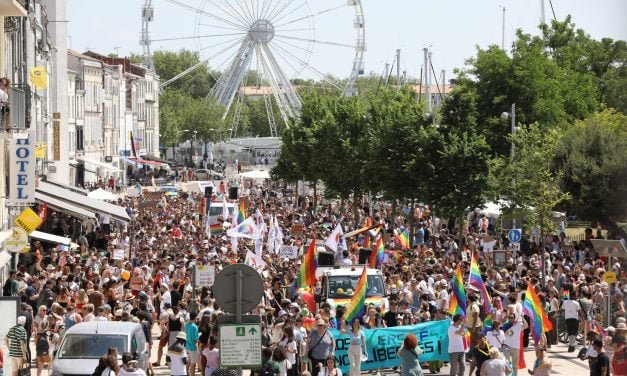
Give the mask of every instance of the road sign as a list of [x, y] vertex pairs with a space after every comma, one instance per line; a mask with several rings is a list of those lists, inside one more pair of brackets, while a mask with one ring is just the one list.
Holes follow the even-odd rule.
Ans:
[[219, 348], [220, 366], [224, 368], [252, 368], [250, 369], [260, 368], [262, 364], [261, 349], [262, 351], [261, 332], [261, 324], [230, 324], [219, 326]]
[[617, 274], [612, 271], [606, 271], [603, 275], [602, 277], [605, 282], [609, 284], [612, 284], [617, 282]]
[[262, 298], [264, 293], [263, 288], [263, 280], [257, 271], [253, 268], [244, 264], [233, 264], [226, 267], [215, 277], [214, 286], [220, 286], [213, 289], [214, 297], [217, 303], [225, 312], [237, 314], [238, 294], [238, 284], [242, 291], [239, 299], [241, 306], [239, 314], [243, 314], [250, 311], [258, 305]]
[[511, 229], [508, 233], [508, 240], [512, 243], [518, 243], [521, 241], [522, 237], [522, 231], [519, 229]]
[[37, 229], [42, 222], [42, 218], [30, 208], [25, 208], [19, 216], [15, 219], [14, 223], [21, 228], [28, 234], [32, 233], [33, 231]]
[[28, 233], [19, 227], [13, 227], [11, 236], [5, 240], [2, 244], [8, 251], [16, 253], [16, 252], [23, 253], [29, 252], [30, 249], [29, 244], [29, 238]]
[[197, 264], [195, 272], [195, 281], [196, 287], [209, 287], [213, 286], [215, 279], [215, 267], [211, 265], [207, 265]]

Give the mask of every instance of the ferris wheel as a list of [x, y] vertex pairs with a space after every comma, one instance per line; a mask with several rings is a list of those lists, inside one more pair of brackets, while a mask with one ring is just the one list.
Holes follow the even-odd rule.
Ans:
[[[354, 85], [358, 76], [364, 72], [363, 59], [366, 48], [364, 18], [361, 0], [145, 0], [142, 16], [142, 42], [145, 64], [152, 68], [151, 44], [162, 43], [163, 48], [178, 48], [181, 41], [193, 40], [201, 58], [201, 62], [185, 69], [160, 85], [165, 87], [206, 63], [211, 73], [216, 73], [216, 83], [211, 89], [211, 94], [225, 109], [224, 118], [232, 110], [233, 116], [232, 136], [236, 133], [243, 99], [247, 95], [252, 95], [256, 98], [264, 98], [271, 136], [277, 135], [273, 98], [281, 120], [286, 125], [300, 114], [301, 101], [297, 91], [298, 87], [312, 81], [335, 89], [346, 95], [353, 95], [355, 91]], [[149, 25], [154, 19], [154, 3], [161, 3], [189, 13], [193, 36], [184, 35], [184, 30], [190, 25], [175, 25], [167, 38], [151, 39]], [[298, 85], [294, 84], [294, 79], [305, 79]], [[170, 47], [167, 42], [175, 42]]]

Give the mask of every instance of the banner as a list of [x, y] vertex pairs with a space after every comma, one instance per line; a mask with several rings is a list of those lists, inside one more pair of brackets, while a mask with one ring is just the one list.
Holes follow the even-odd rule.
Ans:
[[298, 252], [299, 248], [298, 246], [282, 245], [279, 251], [279, 255], [281, 259], [287, 258], [290, 259], [294, 259], [298, 258]]
[[9, 171], [8, 183], [9, 187], [9, 194], [8, 205], [13, 206], [29, 206], [35, 202], [35, 188], [36, 184], [35, 163], [34, 131], [29, 130], [27, 138], [18, 138], [10, 140]]
[[196, 287], [209, 287], [213, 286], [215, 278], [215, 267], [211, 265], [207, 265], [197, 264], [195, 274], [195, 283]]
[[39, 227], [43, 220], [39, 215], [29, 208], [25, 208], [19, 216], [15, 219], [14, 223], [21, 228], [28, 234], [32, 233], [35, 230]]
[[[447, 320], [427, 322], [410, 326], [401, 326], [389, 328], [371, 329], [363, 330], [368, 350], [368, 360], [360, 365], [362, 370], [371, 370], [381, 368], [388, 368], [400, 366], [400, 360], [397, 356], [397, 352], [402, 344], [405, 337], [408, 333], [413, 333], [418, 338], [418, 345], [424, 352], [419, 358], [421, 363], [434, 360], [449, 361], [448, 348], [448, 329], [451, 323]], [[348, 351], [350, 344], [350, 339], [348, 335], [341, 335], [338, 330], [330, 330], [336, 340], [336, 363], [343, 373], [348, 373], [350, 368], [348, 356]]]

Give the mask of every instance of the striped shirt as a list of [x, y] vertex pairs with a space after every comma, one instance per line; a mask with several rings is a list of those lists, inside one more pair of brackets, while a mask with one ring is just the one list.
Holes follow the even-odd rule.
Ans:
[[23, 357], [22, 349], [21, 344], [22, 342], [26, 343], [27, 335], [26, 331], [24, 327], [20, 325], [16, 325], [11, 328], [7, 334], [7, 338], [9, 339], [9, 355], [12, 357]]

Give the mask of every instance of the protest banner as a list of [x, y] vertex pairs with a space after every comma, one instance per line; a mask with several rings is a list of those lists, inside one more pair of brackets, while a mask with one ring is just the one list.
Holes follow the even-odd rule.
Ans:
[[295, 246], [286, 245], [282, 245], [279, 251], [279, 255], [281, 259], [287, 258], [290, 259], [296, 259], [298, 256], [298, 251], [299, 247]]
[[209, 287], [213, 286], [215, 278], [215, 267], [211, 265], [207, 265], [197, 264], [195, 272], [195, 283], [196, 287]]
[[[420, 357], [421, 362], [438, 360], [449, 361], [448, 346], [448, 329], [450, 325], [450, 319], [438, 321], [434, 321], [408, 326], [401, 326], [388, 328], [370, 329], [363, 330], [368, 350], [368, 360], [361, 365], [361, 370], [371, 370], [381, 368], [390, 368], [400, 365], [400, 360], [397, 356], [397, 352], [407, 334], [412, 333], [417, 337], [419, 346], [424, 352]], [[337, 365], [344, 373], [348, 373], [350, 368], [348, 354], [350, 339], [348, 335], [343, 335], [337, 330], [331, 330], [336, 342], [336, 349], [335, 356]]]

